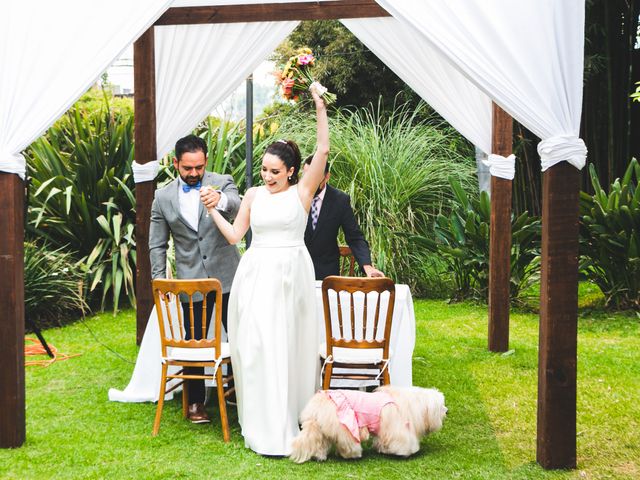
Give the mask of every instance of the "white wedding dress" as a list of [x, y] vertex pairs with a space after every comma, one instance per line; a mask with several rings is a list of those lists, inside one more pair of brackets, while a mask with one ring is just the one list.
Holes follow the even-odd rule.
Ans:
[[284, 191], [273, 195], [263, 186], [258, 188], [252, 204], [250, 219], [252, 234], [251, 246], [242, 257], [233, 282], [229, 303], [228, 317], [229, 335], [237, 398], [238, 414], [246, 446], [263, 455], [288, 455], [291, 450], [291, 442], [299, 432], [298, 418], [305, 404], [315, 392], [318, 375], [318, 325], [315, 308], [315, 279], [313, 265], [304, 242], [307, 214], [302, 205], [295, 185]]

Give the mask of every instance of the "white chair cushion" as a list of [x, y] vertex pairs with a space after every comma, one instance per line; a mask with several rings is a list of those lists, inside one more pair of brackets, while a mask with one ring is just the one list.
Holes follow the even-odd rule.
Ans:
[[[218, 356], [216, 353], [214, 348], [194, 348], [172, 347], [168, 347], [167, 352], [168, 356], [162, 360], [191, 361], [215, 361]], [[230, 357], [230, 348], [229, 343], [223, 342], [221, 345], [221, 354], [222, 358], [226, 358]]]
[[[348, 363], [361, 364], [378, 363], [383, 360], [383, 348], [374, 348], [362, 349], [339, 347], [333, 347], [333, 361], [340, 363]], [[325, 360], [327, 356], [326, 351], [326, 343], [321, 343], [319, 347], [320, 356]], [[391, 356], [391, 350], [388, 355]]]

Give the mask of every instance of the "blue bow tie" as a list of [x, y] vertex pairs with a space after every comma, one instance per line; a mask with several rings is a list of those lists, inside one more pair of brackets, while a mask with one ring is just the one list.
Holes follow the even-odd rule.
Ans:
[[201, 181], [198, 182], [198, 183], [192, 186], [187, 184], [183, 184], [182, 187], [183, 192], [188, 193], [191, 189], [200, 190], [201, 186]]

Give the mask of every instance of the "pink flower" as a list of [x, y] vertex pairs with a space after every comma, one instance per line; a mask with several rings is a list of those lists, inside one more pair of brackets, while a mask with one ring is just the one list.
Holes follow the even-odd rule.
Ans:
[[306, 65], [313, 64], [315, 60], [314, 56], [311, 54], [300, 54], [302, 55], [298, 55], [298, 64], [301, 65]]

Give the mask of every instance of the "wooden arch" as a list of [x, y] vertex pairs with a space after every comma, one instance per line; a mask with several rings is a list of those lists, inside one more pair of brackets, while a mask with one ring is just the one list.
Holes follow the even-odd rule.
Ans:
[[[563, 161], [543, 173], [543, 200], [542, 263], [538, 392], [537, 461], [545, 468], [574, 468], [576, 464], [576, 372], [578, 215], [579, 171]], [[0, 277], [0, 409], [0, 448], [21, 446], [25, 439], [25, 397], [23, 341], [24, 335], [23, 210], [24, 184], [16, 174], [0, 173], [0, 270], [5, 274]], [[390, 16], [373, 0], [338, 0], [330, 2], [306, 2], [170, 8], [154, 25], [196, 24], [297, 20], [320, 20]], [[508, 350], [509, 330], [509, 280], [511, 196], [512, 182], [492, 176], [489, 318], [488, 346], [491, 351], [499, 352]], [[136, 161], [143, 164], [156, 159], [154, 26], [152, 26], [134, 43], [135, 129]], [[141, 340], [152, 305], [148, 248], [150, 209], [155, 188], [155, 182], [136, 183], [137, 238], [137, 341]], [[492, 139], [493, 152], [507, 157], [512, 151], [512, 119], [494, 104]]]

